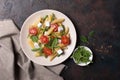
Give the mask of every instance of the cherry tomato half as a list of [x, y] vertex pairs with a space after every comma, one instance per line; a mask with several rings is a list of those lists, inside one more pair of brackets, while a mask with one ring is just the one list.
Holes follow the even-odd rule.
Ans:
[[29, 34], [33, 35], [37, 35], [38, 31], [36, 27], [33, 27], [29, 29]]
[[61, 39], [61, 43], [63, 43], [65, 45], [69, 45], [70, 43], [70, 38], [65, 35], [63, 35]]
[[49, 42], [49, 38], [47, 36], [43, 35], [40, 37], [41, 44], [42, 43], [47, 44]]
[[57, 32], [58, 30], [58, 24], [51, 24], [51, 27], [54, 27], [54, 30], [52, 31]]
[[44, 54], [48, 56], [52, 54], [52, 49], [45, 47], [43, 49]]

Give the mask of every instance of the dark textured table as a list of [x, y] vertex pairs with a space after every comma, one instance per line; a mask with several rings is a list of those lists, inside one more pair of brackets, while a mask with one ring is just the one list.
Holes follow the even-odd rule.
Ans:
[[77, 31], [77, 38], [78, 38], [76, 47], [77, 46], [80, 45], [82, 45], [80, 41], [80, 35], [88, 35], [88, 33], [92, 30], [96, 31], [93, 38], [89, 40], [89, 44], [85, 44], [91, 48], [94, 54], [94, 58], [93, 63], [88, 66], [84, 67], [77, 66], [73, 61], [73, 60], [69, 58], [64, 62], [62, 62], [68, 66], [62, 71], [61, 76], [66, 80], [120, 80], [119, 78], [120, 76], [120, 4], [120, 0], [0, 0], [0, 19], [6, 19], [8, 18], [13, 19], [16, 24], [20, 29], [22, 25], [26, 18], [35, 12], [44, 9], [54, 9], [62, 12], [68, 16], [72, 21], [74, 24]]

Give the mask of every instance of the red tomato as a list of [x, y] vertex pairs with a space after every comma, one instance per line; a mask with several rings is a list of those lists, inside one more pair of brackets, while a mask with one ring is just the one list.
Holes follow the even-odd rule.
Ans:
[[36, 27], [33, 27], [29, 29], [29, 34], [33, 35], [37, 35], [38, 31]]
[[47, 44], [49, 41], [48, 37], [43, 35], [40, 37], [41, 44], [42, 43], [43, 43]]
[[63, 43], [65, 45], [69, 45], [70, 43], [70, 38], [65, 35], [63, 35], [61, 39], [61, 43]]
[[51, 24], [51, 27], [54, 27], [54, 30], [52, 31], [57, 32], [58, 30], [58, 24]]
[[43, 49], [44, 54], [48, 56], [52, 54], [52, 49], [45, 47]]

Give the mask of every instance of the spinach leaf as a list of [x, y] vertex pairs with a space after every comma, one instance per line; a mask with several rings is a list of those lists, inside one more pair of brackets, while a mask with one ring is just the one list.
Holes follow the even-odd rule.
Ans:
[[56, 38], [51, 39], [53, 38], [51, 38], [50, 42], [47, 44], [45, 46], [52, 49], [52, 51], [55, 47], [56, 48], [60, 46], [57, 46], [58, 42], [58, 39]]
[[58, 41], [58, 39], [56, 38], [54, 38], [51, 46], [54, 47], [57, 45]]
[[29, 38], [31, 38], [33, 42], [37, 42], [38, 41], [38, 37], [36, 36], [32, 36]]

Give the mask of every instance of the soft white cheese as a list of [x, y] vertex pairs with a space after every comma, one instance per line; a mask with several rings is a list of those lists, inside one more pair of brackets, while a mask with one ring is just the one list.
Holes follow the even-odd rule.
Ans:
[[61, 40], [59, 38], [58, 43], [61, 43]]
[[34, 45], [35, 48], [39, 48], [39, 44], [35, 42]]
[[63, 52], [60, 48], [57, 52], [59, 55], [63, 53]]
[[49, 27], [50, 26], [50, 22], [48, 21], [46, 21], [45, 24], [45, 26]]
[[63, 27], [59, 26], [58, 28], [58, 32], [59, 32], [63, 31]]
[[37, 26], [40, 27], [42, 26], [42, 23], [39, 22]]
[[48, 35], [48, 32], [45, 32], [44, 35]]

